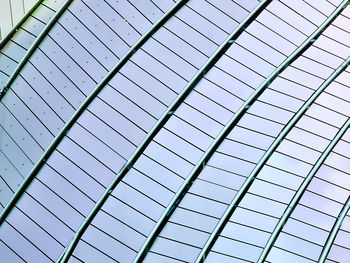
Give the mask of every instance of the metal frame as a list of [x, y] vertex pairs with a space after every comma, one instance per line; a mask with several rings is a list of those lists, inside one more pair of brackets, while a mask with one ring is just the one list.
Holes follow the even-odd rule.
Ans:
[[[0, 216], [0, 227], [17, 202], [21, 197], [35, 177], [55, 149], [79, 117], [108, 82], [132, 56], [151, 35], [161, 26], [163, 22], [167, 17], [172, 15], [172, 14], [177, 7], [181, 6], [189, 0], [181, 0], [170, 10], [140, 39], [133, 46], [120, 60], [113, 68], [96, 87], [92, 92], [85, 100], [76, 111], [72, 117], [68, 120], [62, 129], [52, 142], [47, 149], [43, 154], [30, 172], [8, 204], [2, 212]], [[73, 0], [67, 0], [67, 1], [71, 2]]]
[[349, 196], [347, 201], [343, 207], [339, 215], [338, 216], [337, 220], [332, 229], [328, 237], [325, 245], [319, 258], [318, 263], [324, 263], [326, 260], [336, 236], [339, 231], [344, 219], [350, 208], [350, 196]]
[[[170, 10], [138, 41], [100, 83], [79, 108], [50, 145], [30, 173], [19, 189], [4, 210], [0, 217], [0, 227], [14, 206], [41, 168], [63, 138], [81, 114], [113, 76], [130, 58], [143, 43], [162, 25], [159, 23], [176, 11], [175, 7], [183, 4], [188, 0], [181, 0]], [[111, 187], [114, 183], [114, 188], [121, 179], [122, 174], [126, 174], [136, 160], [160, 128], [156, 128], [154, 127], [149, 134], [154, 133], [154, 135], [148, 136], [146, 138], [138, 148], [139, 153], [134, 153], [133, 155], [119, 173], [115, 179], [91, 212], [85, 222], [83, 223], [87, 227], [108, 196], [111, 192], [113, 188]], [[258, 89], [254, 94], [255, 99], [251, 97], [248, 100], [238, 112], [235, 116], [244, 114], [249, 107], [277, 75], [294, 60], [291, 56], [274, 72], [278, 72], [273, 76], [269, 77]], [[205, 74], [209, 67], [205, 68], [203, 67], [200, 74], [196, 74], [195, 78], [186, 88], [191, 87], [188, 91], [184, 90], [179, 96], [178, 98], [182, 97], [182, 100], [178, 99], [170, 106], [175, 109]], [[61, 255], [62, 261], [60, 262], [66, 262], [73, 250], [77, 242], [83, 233], [83, 225], [76, 234], [70, 245], [66, 248], [65, 253]], [[173, 112], [170, 107], [162, 117], [162, 121], [158, 121], [156, 125], [163, 123], [163, 125]], [[232, 126], [241, 118], [239, 116], [230, 122]], [[209, 158], [201, 158], [201, 165], [205, 164]], [[307, 45], [302, 44], [300, 51], [307, 48]], [[188, 189], [190, 184], [188, 184], [181, 189]], [[342, 5], [347, 4], [349, 1], [343, 1]], [[211, 149], [216, 149], [214, 143]], [[265, 0], [264, 3], [271, 2]], [[169, 210], [174, 210], [171, 206]], [[223, 136], [224, 132], [219, 134]], [[218, 142], [220, 140], [216, 140], [213, 142]], [[325, 27], [323, 24], [320, 28]], [[242, 26], [241, 33], [244, 29]], [[191, 183], [189, 179], [187, 183]], [[73, 0], [68, 0], [68, 2]], [[205, 66], [209, 63], [207, 62]]]
[[[45, 28], [40, 34], [27, 52], [26, 54], [18, 65], [0, 94], [0, 102], [13, 82], [16, 78], [29, 59], [41, 42], [46, 36], [63, 13], [68, 7], [73, 0], [66, 0], [66, 1], [55, 14]], [[48, 156], [46, 158], [45, 152], [26, 178], [21, 185], [4, 209], [0, 215], [0, 228], [4, 221], [7, 216], [10, 212], [31, 182], [44, 163]]]
[[[216, 148], [213, 146], [211, 146], [199, 161], [173, 198], [148, 237], [140, 250], [135, 258], [134, 262], [142, 262], [153, 243], [170, 216], [174, 210], [175, 206], [177, 205], [189, 188], [199, 171], [205, 164], [209, 159]], [[234, 42], [250, 23], [254, 21], [256, 17], [260, 14], [271, 1], [272, 0], [264, 0], [251, 12], [229, 36], [225, 41], [216, 51], [212, 56], [188, 84], [185, 89], [186, 95], [191, 91], [210, 69], [212, 67]], [[177, 107], [172, 107], [170, 112], [173, 113], [179, 105], [173, 105]], [[222, 132], [221, 132], [216, 139], [222, 137]], [[212, 145], [216, 144], [214, 139]], [[181, 101], [185, 100], [183, 98]], [[171, 118], [169, 116], [167, 119]]]
[[[197, 258], [196, 263], [204, 262], [206, 256], [216, 240], [219, 234], [229, 219], [238, 204], [248, 190], [253, 181], [266, 162], [288, 132], [292, 128], [294, 124], [290, 124], [295, 120], [295, 123], [307, 109], [309, 107], [304, 104], [304, 106], [285, 127], [274, 142], [267, 151], [254, 169], [248, 177], [232, 201], [217, 225], [207, 241], [201, 252]], [[349, 0], [344, 0], [341, 4], [332, 14], [308, 39], [285, 60], [264, 82], [255, 92], [242, 106], [239, 110], [233, 117], [224, 129], [226, 129], [219, 135], [221, 136], [230, 132], [235, 124], [236, 124], [251, 105], [278, 75], [305, 51], [321, 35], [325, 28], [329, 26], [345, 7], [348, 4]], [[316, 99], [315, 93], [312, 98]], [[339, 72], [340, 68], [335, 71]], [[214, 143], [220, 140], [215, 140]]]
[[28, 12], [24, 14], [24, 15], [20, 21], [12, 28], [10, 32], [8, 32], [6, 36], [0, 41], [0, 49], [2, 49], [7, 43], [10, 39], [19, 29], [25, 22], [33, 13], [37, 8], [43, 1], [44, 0], [38, 0]]
[[[350, 118], [349, 118], [333, 139], [326, 149], [322, 154], [297, 191], [279, 221], [272, 233], [257, 262], [259, 263], [263, 263], [274, 244], [277, 238], [283, 227], [286, 223], [288, 219], [297, 205], [300, 199], [313, 178], [330, 153], [341, 138], [350, 126]], [[327, 80], [332, 79], [328, 83], [334, 80], [348, 65], [350, 61], [350, 56]], [[317, 91], [318, 95], [329, 85], [325, 83], [324, 87], [322, 87]]]
[[66, 2], [59, 8], [51, 19], [45, 27], [44, 29], [35, 40], [22, 59], [17, 66], [15, 70], [11, 75], [6, 84], [0, 93], [0, 102], [10, 88], [12, 84], [15, 80], [20, 72], [26, 64], [36, 50], [37, 48], [61, 16], [65, 10], [66, 10], [73, 0], [66, 0]]
[[[243, 32], [244, 28], [242, 23], [225, 41], [195, 75], [184, 89], [157, 122], [127, 162], [119, 172], [118, 174], [106, 190], [102, 196], [76, 233], [64, 255], [59, 263], [63, 262], [67, 262], [68, 258], [72, 253], [82, 235], [113, 190], [131, 168], [144, 151], [149, 144], [175, 111], [196, 85], [224, 53], [239, 35]], [[273, 0], [265, 0], [259, 5], [263, 8]], [[257, 17], [253, 14], [243, 21], [251, 21]]]
[[[122, 168], [101, 197], [84, 221], [69, 244], [65, 249], [57, 261], [58, 262], [67, 262], [77, 244], [84, 232], [106, 200], [109, 195], [119, 182], [121, 179], [136, 161], [148, 144], [154, 136], [150, 140], [149, 138], [152, 133], [157, 132], [157, 125], [162, 122], [163, 118], [167, 118], [169, 115], [169, 108], [168, 111], [162, 115], [161, 119], [156, 124], [141, 144]], [[75, 115], [78, 115], [72, 117], [72, 122], [70, 126], [63, 135], [63, 137], [81, 114], [109, 81], [122, 67], [141, 46], [183, 6], [189, 1], [187, 0], [180, 0], [159, 19], [137, 42], [109, 73], [105, 78], [95, 89], [89, 96], [81, 107], [77, 111]], [[58, 142], [56, 146], [60, 143]]]

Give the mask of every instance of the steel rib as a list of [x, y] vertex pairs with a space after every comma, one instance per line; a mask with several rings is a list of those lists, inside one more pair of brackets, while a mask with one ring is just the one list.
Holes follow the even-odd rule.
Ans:
[[338, 217], [336, 222], [333, 227], [328, 237], [325, 245], [319, 258], [318, 263], [324, 263], [326, 260], [332, 246], [337, 234], [339, 231], [344, 219], [348, 212], [350, 208], [350, 196], [349, 196], [347, 201], [343, 207]]
[[[246, 110], [278, 75], [293, 61], [298, 57], [319, 37], [326, 27], [328, 27], [332, 22], [340, 13], [346, 6], [349, 2], [348, 0], [341, 3], [341, 4], [332, 14], [299, 48], [293, 52], [291, 56], [270, 75], [258, 89], [246, 102], [240, 109], [233, 118], [230, 122], [231, 127], [235, 123], [237, 123], [241, 116], [236, 117], [238, 114], [242, 115]], [[207, 241], [204, 247], [201, 252], [197, 258], [196, 263], [203, 262], [210, 249], [214, 243], [217, 237], [233, 212], [234, 209], [237, 205], [240, 200], [248, 190], [251, 184], [254, 179], [274, 150], [280, 142], [279, 138], [283, 138], [284, 136], [281, 132], [279, 136], [273, 143], [260, 161], [252, 172], [248, 177], [244, 183], [227, 209]], [[343, 67], [340, 67], [335, 71], [337, 72]], [[343, 62], [342, 66], [343, 65], [347, 62]], [[304, 112], [307, 108], [305, 106]], [[284, 128], [286, 129], [288, 125]], [[231, 130], [232, 128], [228, 129]]]
[[[105, 192], [104, 194], [86, 219], [81, 228], [74, 238], [61, 262], [66, 262], [68, 258], [73, 251], [83, 233], [91, 222], [94, 217], [107, 199], [109, 195], [125, 175], [128, 172], [147, 146], [152, 140], [158, 132], [164, 125], [169, 118], [170, 118], [172, 114], [184, 100], [194, 87], [206, 73], [215, 63], [228, 48], [232, 44], [232, 40], [236, 39], [241, 32], [243, 32], [243, 25], [237, 28], [226, 40], [203, 66], [192, 79], [189, 83], [179, 95], [173, 103], [169, 106], [167, 110], [158, 121], [128, 161], [121, 170]], [[267, 5], [272, 0], [264, 0], [260, 5], [263, 7]], [[254, 15], [249, 17], [254, 18]]]
[[[155, 24], [152, 27], [142, 38], [137, 41], [134, 45], [120, 60], [114, 67], [104, 78], [96, 87], [92, 92], [85, 100], [76, 111], [72, 117], [68, 120], [62, 129], [51, 143], [47, 149], [40, 158], [29, 174], [19, 188], [8, 204], [2, 212], [0, 216], [0, 227], [19, 199], [25, 191], [52, 153], [56, 148], [63, 138], [79, 117], [108, 82], [120, 69], [152, 34], [156, 30], [162, 25], [162, 20], [168, 16], [172, 13], [173, 9], [171, 9]], [[188, 0], [180, 0], [174, 7], [181, 5]]]
[[47, 35], [52, 28], [61, 16], [71, 3], [74, 0], [66, 0], [66, 1], [58, 10], [51, 19], [46, 25], [44, 29], [35, 40], [31, 46], [27, 51], [25, 55], [18, 64], [15, 70], [11, 75], [4, 87], [1, 91], [0, 94], [0, 102], [10, 88], [13, 83], [21, 71], [33, 54], [37, 49], [40, 44]]

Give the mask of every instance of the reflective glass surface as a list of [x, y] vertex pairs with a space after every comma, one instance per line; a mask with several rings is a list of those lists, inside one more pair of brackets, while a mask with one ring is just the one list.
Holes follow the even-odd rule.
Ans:
[[[350, 129], [337, 138], [339, 132], [347, 128], [350, 112], [349, 67], [344, 62], [350, 56], [350, 7], [340, 0], [253, 1], [235, 0], [194, 0], [184, 1], [162, 0], [141, 1], [127, 0], [74, 0], [64, 11], [21, 70], [0, 102], [0, 211], [4, 210], [34, 167], [39, 167], [8, 215], [0, 220], [0, 252], [5, 262], [54, 262], [66, 255], [68, 262], [133, 262], [141, 255], [143, 259], [136, 262], [256, 262], [267, 251], [265, 262], [317, 262], [331, 234], [337, 234], [325, 262], [348, 262], [350, 225], [348, 208], [344, 206], [349, 197]], [[64, 1], [47, 0], [43, 2], [2, 49], [0, 55], [0, 81], [5, 83], [32, 44]], [[60, 139], [58, 135], [90, 94], [140, 39], [144, 39], [89, 103]], [[58, 143], [41, 165], [38, 161], [55, 139]], [[336, 222], [343, 211], [348, 213], [337, 229]], [[83, 225], [84, 229], [79, 239], [74, 236]]]

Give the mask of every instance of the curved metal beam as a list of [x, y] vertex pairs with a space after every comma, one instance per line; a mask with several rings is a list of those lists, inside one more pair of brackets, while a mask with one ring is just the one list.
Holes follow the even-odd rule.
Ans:
[[[60, 256], [57, 262], [67, 262], [81, 237], [109, 195], [121, 179], [141, 154], [143, 150], [149, 142], [148, 139], [149, 135], [158, 130], [157, 129], [157, 124], [162, 123], [161, 119], [169, 117], [169, 108], [168, 110], [155, 125], [147, 136], [128, 161], [122, 168], [101, 197], [75, 234], [71, 241]], [[99, 85], [95, 89], [84, 102], [82, 106], [78, 109], [76, 113], [72, 118], [72, 120], [63, 135], [64, 136], [81, 114], [109, 81], [124, 65], [143, 44], [162, 26], [182, 7], [189, 1], [187, 0], [180, 0], [159, 19], [137, 42], [109, 73]], [[55, 148], [59, 143], [57, 141]]]
[[[288, 219], [297, 205], [300, 199], [306, 190], [311, 181], [319, 169], [333, 149], [350, 126], [350, 117], [336, 135], [317, 161], [316, 163], [295, 194], [279, 221], [272, 233], [257, 262], [260, 263], [264, 262], [268, 254], [272, 248], [277, 238], [283, 227], [286, 223]], [[350, 57], [342, 64], [348, 65], [350, 61]], [[343, 71], [345, 68], [343, 66]]]
[[[160, 27], [167, 17], [171, 15], [175, 10], [171, 9], [155, 24], [152, 27], [146, 34], [135, 43], [132, 47], [119, 61], [113, 68], [103, 79], [95, 88], [89, 96], [85, 100], [76, 111], [73, 115], [66, 123], [62, 129], [51, 143], [47, 149], [43, 154], [30, 172], [8, 204], [3, 211], [0, 216], [0, 227], [17, 202], [21, 197], [35, 177], [52, 153], [57, 147], [66, 134], [76, 121], [83, 112], [103, 88], [109, 81], [121, 68], [132, 56], [153, 33], [155, 31]], [[184, 4], [188, 0], [181, 0], [173, 7], [178, 7]], [[67, 2], [71, 2], [73, 0], [67, 0]]]
[[326, 260], [336, 236], [339, 231], [344, 219], [350, 208], [350, 196], [349, 196], [347, 201], [343, 207], [339, 215], [338, 216], [337, 220], [330, 233], [328, 237], [325, 245], [323, 248], [322, 252], [318, 261], [318, 263], [324, 263]]
[[10, 32], [8, 32], [6, 36], [0, 42], [0, 50], [5, 46], [10, 39], [19, 29], [24, 23], [33, 13], [43, 1], [44, 0], [38, 0], [28, 12], [24, 14], [24, 15], [20, 21], [12, 28]]
[[[142, 262], [156, 238], [174, 211], [176, 207], [190, 187], [195, 179], [204, 167], [218, 147], [233, 127], [244, 114], [251, 104], [280, 72], [284, 70], [284, 67], [279, 67], [276, 71], [276, 76], [271, 76], [271, 78], [263, 83], [257, 90], [243, 105], [237, 112], [236, 114], [229, 122], [226, 126], [215, 139], [191, 172], [164, 212], [149, 236], [133, 262], [136, 263]], [[265, 8], [271, 1], [262, 1], [239, 26], [230, 36], [231, 40], [228, 39], [228, 43], [233, 43], [245, 29]]]
[[4, 96], [11, 86], [17, 77], [20, 72], [26, 64], [32, 55], [36, 50], [40, 44], [47, 35], [52, 28], [63, 13], [66, 10], [73, 0], [66, 0], [66, 1], [57, 11], [45, 27], [44, 29], [35, 40], [22, 59], [17, 66], [15, 70], [10, 77], [7, 82], [5, 86], [0, 93], [0, 102]]
[[[214, 231], [211, 235], [201, 253], [197, 259], [196, 263], [203, 262], [210, 249], [214, 243], [217, 237], [227, 222], [240, 201], [251, 185], [262, 168], [266, 163], [272, 154], [285, 137], [310, 106], [324, 90], [341, 72], [345, 70], [348, 65], [350, 61], [350, 56], [346, 61], [345, 60], [339, 68], [335, 71], [333, 73], [320, 87], [308, 100], [298, 112], [294, 116], [288, 123], [280, 133], [273, 143], [266, 152], [262, 158], [246, 180], [237, 194], [225, 212], [223, 216], [216, 227]], [[274, 243], [275, 239], [271, 236], [260, 257], [258, 261], [259, 263], [263, 262], [270, 248]], [[284, 223], [280, 220], [278, 224], [275, 229], [279, 227], [283, 227]], [[286, 218], [289, 216], [292, 211], [291, 209], [290, 212]], [[298, 201], [292, 201], [293, 203]]]
[[[166, 111], [154, 126], [127, 162], [119, 172], [118, 174], [106, 190], [89, 215], [83, 223], [73, 239], [61, 260], [56, 262], [67, 262], [68, 258], [72, 253], [82, 235], [113, 190], [126, 174], [141, 155], [152, 140], [165, 124], [174, 112], [203, 77], [208, 71], [226, 51], [229, 47], [243, 31], [245, 26], [247, 25], [248, 21], [252, 22], [256, 18], [257, 13], [250, 15], [250, 19], [244, 19], [247, 23], [243, 24], [243, 23], [231, 34], [202, 67], [178, 96], [174, 102], [170, 105]], [[259, 6], [263, 8], [272, 0], [263, 0]]]
[[[11, 76], [6, 84], [4, 88], [0, 93], [0, 102], [22, 69], [31, 56], [35, 51], [47, 34], [52, 28], [57, 21], [73, 0], [66, 0], [66, 1], [55, 14], [51, 19], [49, 23], [45, 27], [45, 28], [36, 39], [21, 61], [16, 68], [15, 72]], [[46, 151], [39, 161], [34, 167], [31, 171], [28, 176], [23, 182], [19, 188], [4, 209], [0, 215], [0, 228], [4, 221], [7, 216], [11, 211], [30, 183], [35, 176], [36, 173], [41, 167], [43, 165], [42, 160], [45, 156]], [[36, 168], [38, 164], [42, 164], [39, 169]]]
[[[254, 179], [273, 152], [277, 147], [288, 132], [292, 128], [294, 124], [292, 124], [293, 120], [297, 121], [303, 113], [307, 110], [308, 106], [304, 104], [303, 108], [299, 110], [300, 114], [294, 116], [294, 117], [279, 135], [270, 147], [246, 180], [234, 198], [217, 225], [207, 241], [201, 252], [197, 258], [196, 263], [204, 262], [205, 258], [213, 245], [216, 239], [236, 207], [244, 195], [248, 190]], [[321, 35], [325, 28], [329, 26], [345, 7], [349, 1], [347, 0], [342, 2], [342, 3], [323, 24], [295, 51], [272, 73], [256, 91], [244, 104], [230, 121], [224, 129], [227, 130], [222, 132], [219, 136], [230, 133], [234, 125], [238, 122], [245, 112], [251, 105], [269, 85], [290, 63], [296, 59]], [[332, 76], [339, 75], [342, 68], [346, 66], [349, 59], [345, 62], [332, 74]], [[328, 86], [331, 81], [329, 77], [328, 81], [326, 80], [323, 85]], [[315, 100], [318, 95], [314, 94], [310, 99], [314, 97]]]

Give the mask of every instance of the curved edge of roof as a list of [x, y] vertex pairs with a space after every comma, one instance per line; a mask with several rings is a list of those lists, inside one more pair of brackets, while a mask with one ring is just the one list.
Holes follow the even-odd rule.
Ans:
[[17, 31], [23, 24], [31, 15], [38, 7], [43, 1], [44, 0], [38, 0], [32, 7], [31, 9], [27, 11], [16, 25], [7, 33], [5, 37], [0, 40], [0, 49], [1, 49], [6, 45], [9, 40]]

